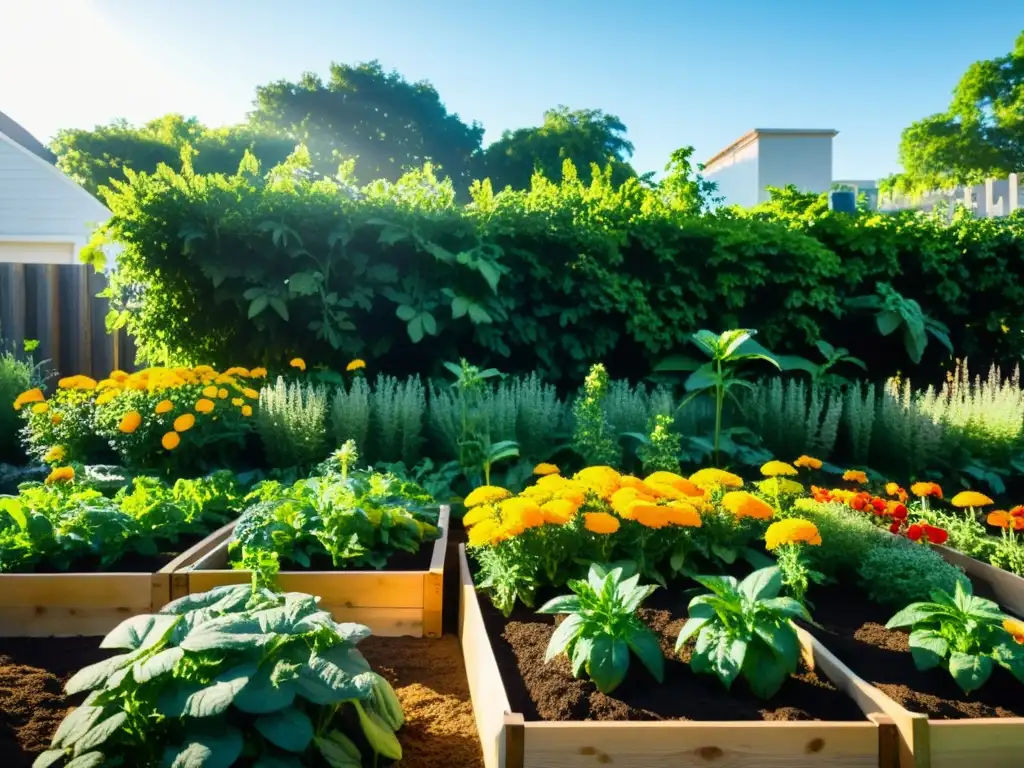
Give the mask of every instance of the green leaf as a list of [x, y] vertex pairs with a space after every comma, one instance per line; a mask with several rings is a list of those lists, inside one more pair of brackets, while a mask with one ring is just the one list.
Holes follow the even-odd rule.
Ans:
[[301, 753], [307, 748], [314, 735], [314, 729], [312, 723], [307, 715], [293, 707], [288, 708], [256, 718], [253, 726], [271, 743], [288, 752]]
[[67, 755], [66, 751], [62, 749], [51, 749], [39, 754], [32, 764], [32, 768], [49, 768]]
[[938, 632], [933, 629], [914, 629], [909, 638], [909, 644], [912, 656], [918, 669], [926, 670], [940, 665], [945, 658], [949, 651], [949, 645], [946, 639]]
[[571, 664], [574, 677], [579, 678], [585, 668], [591, 652], [593, 648], [593, 639], [589, 636], [584, 635], [577, 638], [575, 644], [572, 648]]
[[574, 594], [570, 594], [553, 598], [537, 609], [537, 613], [549, 613], [553, 614], [566, 613], [577, 613], [580, 609], [580, 598]]
[[102, 765], [106, 759], [103, 753], [99, 752], [89, 752], [75, 758], [66, 764], [63, 768], [95, 768]]
[[136, 662], [133, 668], [133, 676], [136, 682], [141, 684], [164, 674], [170, 673], [174, 667], [184, 656], [184, 650], [179, 647], [169, 647], [142, 661]]
[[23, 506], [19, 499], [14, 497], [0, 497], [0, 512], [7, 512], [15, 521], [22, 531], [26, 530], [28, 523]]
[[331, 768], [362, 768], [363, 764], [361, 754], [353, 741], [340, 731], [332, 730], [324, 738], [315, 738], [315, 743], [321, 754]]
[[791, 672], [784, 661], [763, 646], [753, 642], [748, 648], [742, 671], [750, 686], [752, 692], [761, 699], [769, 699], [775, 695], [789, 676]]
[[51, 748], [70, 748], [82, 738], [103, 713], [104, 707], [84, 705], [74, 709], [61, 723], [54, 735], [51, 744]]
[[334, 704], [357, 699], [368, 699], [372, 694], [374, 680], [371, 673], [352, 675], [339, 665], [319, 654], [313, 654], [307, 664], [300, 669], [300, 676], [295, 682], [298, 695], [316, 704]]
[[900, 611], [889, 620], [885, 626], [889, 629], [908, 627], [912, 626], [935, 615], [936, 611], [927, 603], [913, 603]]
[[286, 303], [279, 298], [275, 297], [270, 297], [269, 302], [271, 307], [283, 320], [288, 321], [289, 319], [289, 313]]
[[255, 714], [266, 714], [283, 709], [291, 705], [296, 695], [296, 688], [288, 678], [275, 683], [274, 676], [275, 666], [264, 664], [249, 680], [246, 684], [235, 696], [233, 702], [234, 706], [244, 712]]
[[768, 647], [772, 653], [786, 669], [789, 674], [795, 672], [799, 663], [800, 651], [799, 639], [792, 625], [788, 622], [776, 624], [759, 621], [754, 626], [755, 633]]
[[745, 343], [751, 340], [751, 332], [744, 329], [737, 329], [724, 332], [719, 337], [718, 344], [720, 351], [719, 356], [723, 359], [729, 359]]
[[399, 305], [396, 309], [396, 316], [400, 319], [406, 322], [409, 322], [419, 314], [415, 308], [409, 305]]
[[743, 638], [723, 636], [723, 640], [716, 644], [709, 655], [710, 662], [715, 673], [728, 689], [742, 668], [748, 644]]
[[781, 570], [775, 566], [755, 570], [744, 578], [738, 586], [739, 591], [749, 600], [753, 602], [777, 596], [783, 585]]
[[467, 312], [472, 302], [464, 296], [457, 296], [453, 298], [451, 305], [453, 319], [457, 319], [463, 317]]
[[598, 689], [603, 693], [608, 694], [615, 690], [625, 677], [629, 664], [629, 646], [622, 640], [606, 634], [602, 634], [594, 638], [593, 645], [587, 663], [587, 673]]
[[361, 727], [371, 748], [379, 755], [394, 760], [402, 760], [402, 747], [395, 734], [379, 716], [367, 710], [356, 700], [353, 704], [356, 709]]
[[1024, 683], [1024, 646], [1014, 641], [1008, 641], [994, 646], [992, 656], [994, 660], [1013, 674], [1020, 682]]
[[763, 608], [785, 617], [792, 618], [801, 618], [810, 622], [811, 618], [806, 609], [801, 603], [789, 597], [778, 597], [761, 601], [760, 604]]
[[253, 319], [264, 311], [267, 307], [269, 303], [269, 298], [265, 294], [257, 297], [251, 301], [248, 311], [248, 318]]
[[224, 726], [215, 733], [202, 734], [190, 742], [184, 745], [168, 747], [164, 753], [162, 763], [163, 768], [230, 768], [241, 755], [244, 743], [241, 733], [233, 727]]
[[625, 638], [629, 647], [658, 682], [664, 682], [664, 658], [659, 641], [652, 631], [644, 625], [638, 623], [630, 628]]
[[180, 620], [178, 616], [163, 614], [152, 614], [135, 616], [124, 620], [104, 637], [99, 647], [103, 649], [125, 649], [134, 650], [152, 646], [162, 638], [169, 628]]
[[687, 379], [684, 385], [687, 392], [700, 392], [718, 386], [722, 380], [709, 364], [693, 372]]
[[127, 718], [127, 712], [118, 712], [110, 717], [97, 723], [74, 745], [74, 752], [76, 756], [100, 746], [112, 735], [119, 730]]
[[876, 321], [877, 327], [882, 336], [886, 336], [890, 335], [898, 329], [903, 322], [903, 317], [898, 313], [892, 310], [882, 310], [876, 316]]
[[583, 629], [584, 618], [575, 612], [566, 617], [557, 627], [551, 637], [545, 655], [545, 662], [548, 662], [556, 656], [564, 652], [569, 645]]
[[95, 663], [84, 668], [74, 675], [67, 683], [65, 687], [65, 692], [70, 695], [96, 688], [104, 684], [110, 676], [116, 672], [129, 658], [129, 654], [123, 654]]
[[977, 689], [989, 678], [993, 668], [993, 661], [989, 656], [968, 654], [954, 651], [949, 655], [949, 670], [954, 679], [964, 692], [968, 694]]
[[493, 318], [491, 316], [483, 307], [476, 303], [470, 303], [467, 309], [471, 321], [476, 324], [489, 324], [493, 322]]
[[[716, 595], [721, 596], [731, 596], [737, 594], [739, 587], [739, 583], [734, 577], [728, 576], [703, 576], [699, 575], [693, 577], [696, 581]], [[691, 601], [691, 606], [693, 605], [693, 601]]]
[[380, 244], [389, 245], [396, 243], [409, 237], [409, 231], [403, 227], [387, 224], [383, 228], [379, 236], [378, 241]]
[[421, 316], [417, 316], [407, 324], [407, 332], [410, 339], [413, 343], [418, 343], [422, 340], [424, 333], [422, 318]]
[[693, 605], [692, 602], [689, 611], [689, 617], [681, 629], [675, 645], [675, 649], [678, 653], [688, 640], [710, 621], [716, 617], [714, 609], [710, 606], [706, 604]]
[[215, 677], [212, 683], [197, 690], [191, 691], [186, 688], [176, 690], [168, 702], [167, 708], [161, 707], [161, 711], [169, 717], [186, 716], [199, 718], [210, 717], [221, 714], [226, 711], [233, 701], [235, 696], [248, 682], [250, 678], [256, 671], [255, 664], [242, 664], [228, 670]]
[[430, 335], [437, 335], [437, 327], [435, 319], [431, 313], [427, 312], [422, 312], [420, 318], [425, 332]]

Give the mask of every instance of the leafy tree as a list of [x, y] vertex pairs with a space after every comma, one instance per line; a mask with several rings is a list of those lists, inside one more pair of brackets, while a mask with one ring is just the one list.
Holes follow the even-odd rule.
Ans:
[[986, 178], [1004, 176], [1024, 168], [1024, 30], [1016, 40], [1012, 51], [1007, 55], [971, 64], [954, 90], [951, 104], [946, 111], [923, 118], [904, 129], [898, 153], [905, 172], [885, 180], [884, 187], [899, 192], [911, 193], [928, 189], [979, 183]]
[[510, 185], [513, 189], [528, 189], [535, 170], [554, 182], [560, 179], [565, 160], [571, 160], [585, 184], [590, 182], [592, 164], [602, 168], [610, 164], [612, 169], [612, 182], [615, 187], [637, 174], [626, 160], [633, 153], [633, 144], [624, 137], [627, 129], [618, 117], [596, 110], [571, 110], [563, 105], [545, 112], [542, 126], [507, 131], [484, 151], [484, 167], [495, 188], [500, 190]]
[[699, 214], [708, 210], [711, 205], [722, 202], [723, 198], [716, 195], [717, 183], [706, 179], [700, 174], [704, 169], [703, 164], [692, 165], [691, 160], [694, 150], [691, 145], [675, 150], [670, 156], [670, 160], [665, 167], [666, 175], [657, 186], [661, 192], [663, 201], [669, 208], [691, 214]]
[[247, 149], [269, 167], [282, 162], [294, 148], [294, 142], [277, 137], [263, 136], [246, 125], [209, 129], [196, 119], [171, 112], [138, 128], [121, 119], [93, 129], [61, 129], [52, 142], [51, 148], [58, 157], [58, 167], [92, 193], [97, 195], [101, 186], [110, 186], [111, 180], [126, 181], [125, 169], [152, 174], [161, 163], [179, 168], [182, 148], [188, 143], [194, 150], [193, 165], [197, 173], [235, 173]]
[[468, 189], [474, 164], [481, 146], [484, 128], [476, 122], [468, 126], [457, 114], [449, 113], [435, 88], [428, 81], [409, 83], [398, 72], [385, 72], [377, 60], [356, 65], [332, 64], [327, 82], [309, 72], [296, 83], [281, 80], [258, 88], [254, 111], [249, 118], [254, 128], [306, 144], [316, 171], [333, 175], [342, 160], [355, 158], [354, 177], [364, 184], [377, 180], [397, 181], [406, 171], [420, 168], [428, 161], [452, 179], [458, 189]]

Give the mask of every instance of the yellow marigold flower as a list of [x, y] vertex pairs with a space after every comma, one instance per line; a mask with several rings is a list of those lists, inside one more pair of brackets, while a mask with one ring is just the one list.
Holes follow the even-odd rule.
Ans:
[[366, 368], [366, 363], [361, 359], [355, 359], [346, 364], [346, 371], [351, 372], [362, 369]]
[[231, 404], [236, 407], [241, 407], [245, 404], [243, 398], [234, 398], [231, 400]]
[[777, 494], [782, 495], [789, 495], [796, 496], [804, 493], [806, 489], [804, 485], [798, 482], [785, 477], [776, 476], [768, 478], [757, 483], [758, 489], [763, 493], [773, 495]]
[[501, 516], [501, 524], [500, 533], [506, 537], [515, 536], [531, 528], [542, 526], [545, 521], [543, 513], [538, 505], [533, 500], [522, 498], [510, 498], [498, 503]]
[[846, 470], [843, 475], [842, 479], [849, 482], [854, 482], [860, 484], [868, 484], [868, 479], [866, 473], [859, 470]]
[[222, 377], [240, 376], [246, 378], [250, 377], [251, 373], [246, 367], [234, 366], [223, 372]]
[[133, 433], [142, 424], [142, 417], [139, 412], [133, 410], [124, 415], [119, 424], [119, 429], [122, 433], [129, 434]]
[[464, 505], [469, 508], [484, 504], [492, 504], [509, 498], [512, 494], [507, 489], [495, 486], [484, 485], [473, 490], [464, 500]]
[[743, 485], [743, 479], [732, 473], [715, 468], [704, 468], [696, 472], [690, 476], [689, 480], [698, 487], [706, 490], [718, 487], [735, 488], [741, 488]]
[[163, 414], [171, 411], [174, 407], [172, 401], [165, 399], [156, 404], [154, 410], [156, 414]]
[[75, 472], [73, 468], [69, 466], [54, 468], [47, 477], [44, 484], [51, 485], [60, 482], [69, 482], [73, 480], [75, 476]]
[[193, 414], [189, 413], [185, 413], [176, 418], [173, 423], [173, 429], [178, 433], [187, 431], [193, 427], [195, 423], [195, 418]]
[[654, 499], [663, 498], [669, 496], [675, 497], [676, 493], [675, 490], [670, 488], [666, 491], [660, 491], [656, 486], [647, 484], [645, 481], [630, 475], [622, 475], [620, 478], [620, 484], [622, 488], [632, 488], [636, 490], [640, 493]]
[[954, 506], [962, 508], [971, 507], [978, 507], [990, 505], [994, 503], [992, 499], [978, 492], [972, 491], [961, 491], [951, 499], [950, 503]]
[[772, 518], [774, 512], [771, 506], [761, 499], [745, 491], [732, 491], [725, 494], [721, 500], [722, 506], [732, 513], [737, 519], [748, 518], [767, 520]]
[[229, 393], [227, 389], [223, 388], [219, 388], [217, 392], [217, 397], [220, 399], [226, 399]]
[[115, 400], [121, 391], [111, 389], [104, 392], [97, 397], [95, 401], [95, 405], [104, 405]]
[[647, 503], [638, 503], [633, 506], [631, 510], [634, 520], [644, 526], [649, 528], [656, 529], [665, 528], [669, 523], [668, 516], [664, 508], [655, 504]]
[[621, 517], [627, 519], [633, 519], [633, 507], [639, 503], [654, 503], [654, 497], [642, 493], [633, 487], [624, 487], [616, 491], [611, 497], [610, 502], [613, 511]]
[[793, 464], [797, 467], [807, 468], [816, 470], [821, 469], [823, 462], [819, 459], [805, 455], [801, 455]]
[[216, 373], [215, 369], [208, 365], [199, 365], [192, 368], [193, 372], [198, 375], [206, 375]]
[[306, 365], [305, 361], [301, 358], [294, 358], [288, 363], [291, 367], [299, 369], [301, 371], [306, 371]]
[[211, 412], [215, 409], [215, 405], [210, 399], [202, 398], [195, 403], [195, 410], [200, 413], [207, 414]]
[[916, 482], [911, 485], [911, 492], [918, 497], [934, 496], [940, 499], [943, 499], [942, 489], [938, 484], [931, 482]]
[[161, 443], [163, 448], [168, 451], [173, 450], [179, 446], [181, 441], [180, 436], [176, 431], [164, 433], [161, 439]]
[[21, 393], [17, 396], [14, 402], [14, 410], [20, 410], [24, 405], [43, 402], [45, 398], [40, 388], [34, 388]]
[[559, 498], [568, 501], [578, 508], [582, 506], [585, 500], [585, 491], [574, 484], [570, 483], [557, 492]]
[[125, 372], [121, 370], [115, 370], [110, 373], [108, 378], [118, 383], [118, 384], [122, 384], [128, 379], [129, 375]]
[[469, 530], [468, 537], [468, 547], [483, 547], [492, 545], [496, 543], [499, 531], [499, 524], [495, 519], [488, 518], [475, 525]]
[[554, 499], [542, 505], [540, 508], [544, 516], [545, 522], [553, 524], [564, 524], [570, 521], [577, 512], [577, 507], [570, 502], [564, 499]]
[[483, 504], [470, 509], [463, 518], [463, 523], [465, 527], [469, 528], [485, 520], [498, 518], [498, 510], [493, 504]]
[[63, 415], [58, 413], [54, 413], [51, 417], [51, 424], [55, 425], [59, 425], [63, 420]]
[[592, 533], [605, 535], [609, 534], [613, 534], [619, 530], [620, 526], [620, 521], [608, 513], [600, 512], [584, 513], [584, 527]]
[[1011, 617], [1004, 618], [1002, 626], [1005, 631], [1010, 634], [1015, 642], [1019, 644], [1024, 644], [1024, 622]]
[[797, 518], [793, 518], [774, 522], [768, 528], [765, 535], [766, 549], [770, 551], [782, 545], [788, 544], [803, 543], [811, 545], [819, 545], [823, 542], [815, 525], [809, 521]]
[[250, 405], [246, 405], [241, 408], [241, 413], [243, 417], [251, 417], [253, 413], [253, 409]]
[[249, 374], [249, 378], [262, 378], [266, 377], [267, 373], [267, 369], [262, 367], [252, 368]]
[[702, 520], [698, 511], [688, 503], [675, 501], [677, 502], [671, 502], [661, 507], [665, 515], [668, 522], [673, 525], [688, 527], [702, 527]]
[[666, 471], [657, 471], [647, 476], [643, 481], [647, 484], [654, 487], [667, 485], [678, 491], [686, 496], [702, 497], [704, 492], [699, 486], [687, 479], [675, 473]]
[[889, 482], [885, 484], [885, 493], [889, 496], [896, 496], [899, 491], [900, 487], [897, 482]]
[[560, 472], [559, 468], [555, 465], [550, 463], [539, 463], [534, 467], [533, 474], [541, 476], [554, 475], [558, 475]]
[[41, 414], [46, 413], [49, 409], [49, 404], [45, 402], [41, 402], [39, 403], [35, 403], [32, 407], [32, 413], [37, 414]]
[[52, 446], [46, 453], [43, 458], [44, 462], [49, 463], [58, 463], [63, 461], [66, 457], [66, 450], [61, 446]]
[[620, 488], [620, 474], [612, 468], [607, 466], [592, 466], [582, 470], [575, 475], [574, 479], [601, 498], [607, 500]]
[[204, 397], [211, 398], [216, 398], [218, 393], [218, 389], [215, 385], [211, 385], [203, 388], [202, 393]]
[[242, 393], [246, 398], [253, 399], [259, 399], [259, 392], [251, 388], [243, 388]]
[[790, 476], [797, 475], [798, 471], [795, 467], [785, 462], [773, 460], [763, 464], [760, 470], [765, 477]]

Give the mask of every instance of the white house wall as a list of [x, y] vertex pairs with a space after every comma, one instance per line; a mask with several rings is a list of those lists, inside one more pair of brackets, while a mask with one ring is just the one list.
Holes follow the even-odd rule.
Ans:
[[705, 178], [718, 184], [716, 194], [724, 199], [724, 205], [738, 205], [746, 207], [756, 205], [759, 199], [759, 160], [758, 141], [753, 141], [745, 146], [732, 151], [716, 160], [704, 173]]
[[829, 190], [832, 183], [832, 137], [811, 135], [802, 136], [762, 134], [758, 138], [758, 169], [759, 185], [757, 203], [769, 199], [768, 186], [782, 188], [789, 184], [796, 186], [800, 191], [821, 193]]

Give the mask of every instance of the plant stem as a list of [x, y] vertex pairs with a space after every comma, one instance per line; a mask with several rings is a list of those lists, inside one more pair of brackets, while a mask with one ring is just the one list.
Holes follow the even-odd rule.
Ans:
[[716, 467], [720, 467], [720, 457], [719, 453], [722, 413], [724, 401], [724, 382], [722, 378], [722, 371], [721, 360], [717, 359], [716, 364], [718, 377], [716, 383], [716, 414], [714, 444], [714, 458]]

